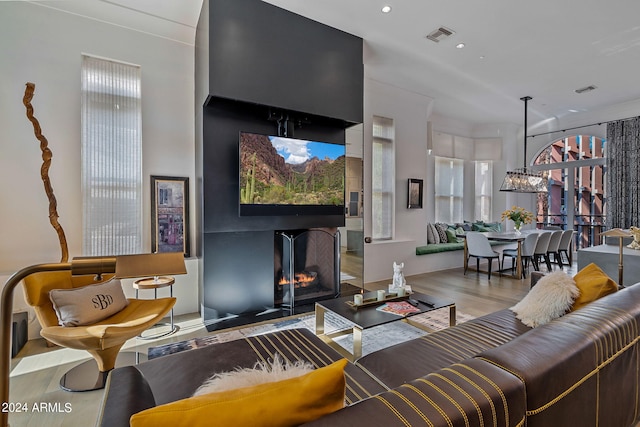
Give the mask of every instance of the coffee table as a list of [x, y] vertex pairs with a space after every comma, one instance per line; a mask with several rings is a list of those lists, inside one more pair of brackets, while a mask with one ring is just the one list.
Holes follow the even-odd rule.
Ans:
[[[355, 308], [347, 302], [353, 302], [353, 296], [315, 302], [315, 334], [325, 342], [352, 362], [362, 357], [362, 330], [397, 321], [403, 321], [416, 327], [426, 329], [419, 324], [409, 320], [411, 316], [443, 308], [449, 307], [450, 326], [454, 326], [456, 322], [456, 311], [455, 302], [446, 299], [413, 292], [410, 297], [419, 301], [426, 301], [432, 305], [419, 302], [417, 307], [420, 311], [401, 316], [377, 310], [377, 307], [386, 302]], [[352, 323], [352, 327], [325, 334], [325, 312], [330, 312]], [[333, 338], [353, 334], [353, 348], [351, 353], [338, 344]], [[363, 294], [364, 300], [376, 297], [375, 291]], [[408, 298], [397, 299], [401, 301]]]

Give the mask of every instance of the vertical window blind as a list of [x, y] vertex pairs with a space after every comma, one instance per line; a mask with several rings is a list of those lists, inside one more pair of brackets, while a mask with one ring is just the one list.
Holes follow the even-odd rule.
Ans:
[[81, 70], [81, 126], [81, 165], [83, 204], [83, 254], [91, 256], [114, 255], [140, 253], [142, 248], [142, 150], [141, 127], [141, 71], [139, 66], [83, 55]]
[[372, 239], [377, 240], [387, 240], [392, 239], [393, 235], [394, 185], [395, 187], [394, 132], [393, 119], [374, 116], [373, 121], [372, 164]]
[[475, 214], [474, 219], [485, 221], [492, 221], [492, 191], [493, 187], [492, 180], [492, 161], [475, 161], [475, 192], [476, 196], [475, 205]]
[[463, 221], [463, 190], [464, 168], [464, 161], [460, 159], [447, 158], [443, 157], [435, 157], [435, 221], [450, 224], [459, 223]]

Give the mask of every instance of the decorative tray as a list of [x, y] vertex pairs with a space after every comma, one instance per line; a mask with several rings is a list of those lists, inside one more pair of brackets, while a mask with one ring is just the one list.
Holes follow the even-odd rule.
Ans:
[[386, 294], [384, 300], [380, 301], [377, 300], [377, 297], [368, 298], [364, 299], [362, 304], [358, 305], [355, 305], [354, 301], [346, 301], [347, 305], [356, 310], [360, 308], [368, 307], [372, 306], [381, 305], [385, 303], [391, 301], [395, 301], [406, 300], [411, 296], [408, 294], [398, 297], [396, 293], [392, 293], [390, 294]]

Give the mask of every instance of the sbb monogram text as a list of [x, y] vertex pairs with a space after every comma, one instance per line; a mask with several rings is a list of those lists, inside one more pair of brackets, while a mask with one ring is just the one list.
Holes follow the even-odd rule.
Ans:
[[92, 302], [95, 308], [102, 310], [106, 309], [106, 308], [114, 302], [113, 297], [110, 295], [98, 294], [93, 298], [92, 297]]

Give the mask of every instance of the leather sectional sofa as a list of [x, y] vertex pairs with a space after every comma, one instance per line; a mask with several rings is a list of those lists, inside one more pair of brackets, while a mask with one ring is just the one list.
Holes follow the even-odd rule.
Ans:
[[[532, 329], [522, 324], [510, 310], [506, 309], [365, 356], [345, 368], [347, 407], [306, 424], [313, 427], [394, 426], [562, 426], [599, 427], [634, 426], [640, 417], [640, 345], [640, 285], [634, 285], [602, 298], [545, 325]], [[105, 427], [127, 426], [131, 415], [142, 410], [189, 397], [203, 381], [213, 373], [232, 370], [238, 366], [247, 367], [278, 352], [286, 358], [306, 360], [321, 368], [342, 357], [307, 330], [295, 329], [211, 346], [162, 357], [136, 366], [115, 369], [111, 374], [98, 424]]]

